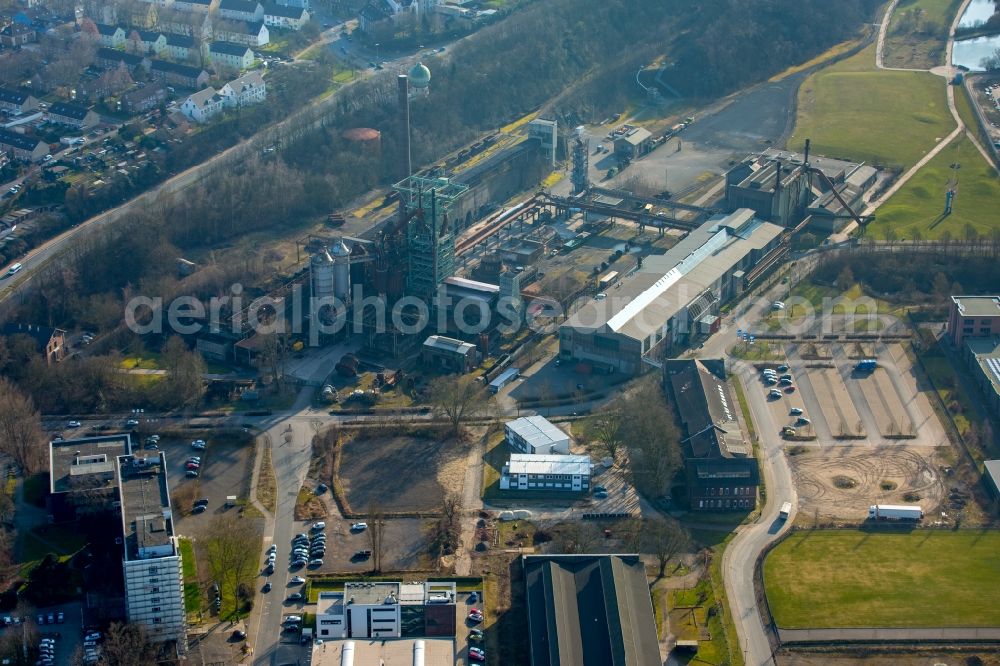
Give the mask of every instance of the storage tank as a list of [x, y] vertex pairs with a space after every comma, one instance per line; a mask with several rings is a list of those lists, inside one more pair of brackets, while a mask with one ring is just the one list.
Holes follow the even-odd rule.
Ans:
[[357, 146], [362, 152], [378, 154], [380, 150], [381, 142], [381, 133], [374, 128], [351, 128], [342, 133], [342, 137], [351, 144]]
[[350, 281], [350, 260], [351, 250], [344, 242], [341, 237], [329, 250], [334, 266], [334, 296], [347, 303], [350, 293], [351, 286]]

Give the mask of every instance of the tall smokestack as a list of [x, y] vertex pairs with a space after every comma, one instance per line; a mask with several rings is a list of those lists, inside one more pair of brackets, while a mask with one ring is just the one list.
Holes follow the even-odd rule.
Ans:
[[402, 74], [398, 76], [398, 98], [400, 109], [400, 120], [402, 128], [402, 150], [401, 159], [402, 163], [400, 168], [404, 171], [403, 176], [404, 179], [409, 178], [412, 173], [410, 138], [409, 97], [409, 83], [407, 75]]

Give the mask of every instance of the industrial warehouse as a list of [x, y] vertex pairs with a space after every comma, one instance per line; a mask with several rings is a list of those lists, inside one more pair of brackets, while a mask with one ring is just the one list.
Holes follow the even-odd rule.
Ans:
[[559, 329], [560, 358], [592, 363], [607, 370], [634, 374], [641, 371], [644, 358], [657, 366], [655, 358], [671, 347], [689, 343], [691, 339], [711, 334], [718, 326], [720, 305], [743, 293], [759, 271], [772, 263], [783, 250], [781, 243], [782, 227], [757, 219], [751, 209], [741, 209], [729, 215], [712, 218], [679, 242], [665, 254], [646, 258], [640, 267], [606, 293], [601, 293], [571, 316]]

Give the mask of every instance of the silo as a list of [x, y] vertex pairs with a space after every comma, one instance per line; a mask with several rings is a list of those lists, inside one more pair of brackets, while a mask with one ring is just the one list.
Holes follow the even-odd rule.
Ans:
[[335, 296], [346, 303], [349, 297], [351, 288], [350, 279], [350, 259], [351, 251], [341, 237], [329, 250], [328, 256], [332, 255], [334, 282], [333, 290]]
[[335, 273], [336, 265], [334, 259], [328, 250], [324, 249], [312, 257], [310, 268], [312, 296], [315, 299], [335, 297]]

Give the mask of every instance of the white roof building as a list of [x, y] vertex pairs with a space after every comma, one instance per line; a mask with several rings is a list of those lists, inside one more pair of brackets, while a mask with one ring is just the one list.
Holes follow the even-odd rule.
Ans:
[[586, 492], [590, 488], [591, 461], [588, 455], [546, 455], [512, 454], [501, 475], [500, 490], [529, 490]]
[[538, 455], [545, 455], [554, 453], [565, 454], [570, 454], [570, 438], [565, 432], [543, 417], [538, 415], [519, 418], [505, 424], [505, 433], [508, 444], [515, 450], [525, 454]]

